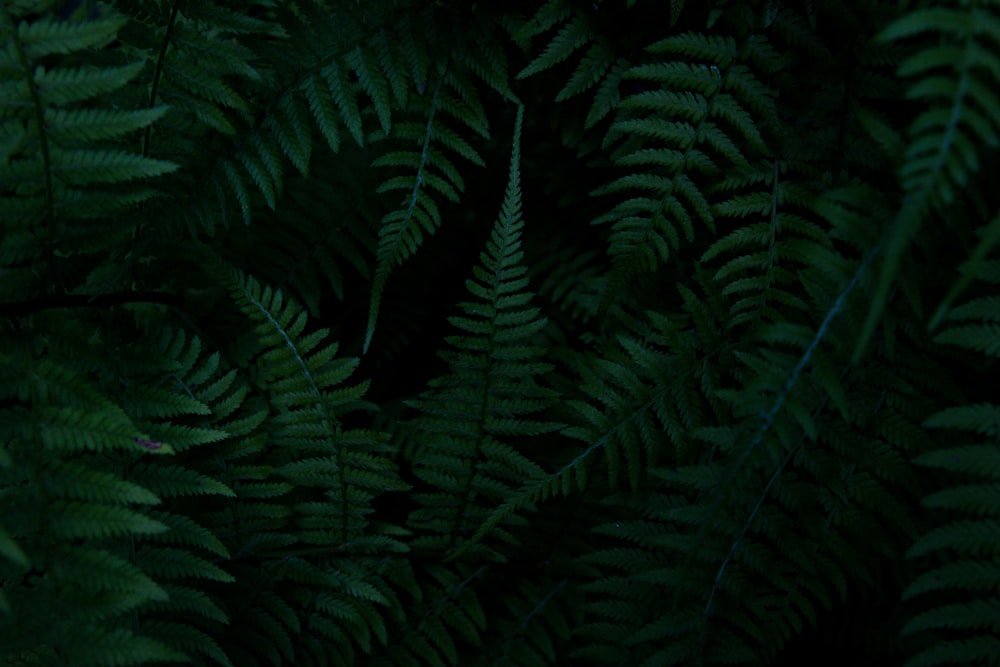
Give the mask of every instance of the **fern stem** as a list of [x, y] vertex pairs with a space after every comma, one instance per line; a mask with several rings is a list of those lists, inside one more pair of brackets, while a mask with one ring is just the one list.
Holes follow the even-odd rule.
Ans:
[[831, 323], [843, 307], [846, 297], [851, 293], [879, 250], [879, 246], [875, 246], [868, 254], [829, 310], [810, 344], [803, 353], [784, 386], [777, 396], [771, 408], [767, 413], [762, 415], [763, 421], [755, 437], [744, 452], [734, 470], [739, 469], [761, 442], [770, 429], [774, 419], [780, 411], [787, 397], [797, 382], [799, 377], [811, 360], [813, 354], [825, 337]]
[[[717, 488], [726, 489], [731, 487], [737, 475], [751, 455], [761, 443], [802, 372], [811, 360], [813, 354], [825, 336], [833, 320], [843, 307], [847, 297], [855, 287], [877, 253], [879, 247], [875, 246], [867, 255], [826, 315], [811, 343], [806, 349], [769, 411], [763, 415], [763, 422], [751, 443], [746, 447], [737, 461], [729, 469], [726, 479], [721, 481]], [[799, 450], [797, 446], [787, 452], [785, 458], [773, 474], [751, 513], [718, 570], [704, 610], [706, 617], [710, 614], [725, 571], [729, 565], [769, 492], [794, 454]], [[705, 522], [706, 526], [712, 525], [712, 519], [720, 511], [726, 495], [719, 493]], [[688, 556], [688, 566], [698, 548], [697, 545]], [[706, 537], [704, 530], [700, 542]]]
[[739, 535], [734, 541], [726, 557], [717, 571], [704, 611], [707, 626], [707, 619], [712, 612], [716, 595], [719, 590], [725, 572], [750, 529], [754, 520], [761, 509], [771, 490], [787, 466], [798, 451], [798, 446], [790, 450], [781, 464], [775, 471], [759, 496], [758, 500], [743, 526]]

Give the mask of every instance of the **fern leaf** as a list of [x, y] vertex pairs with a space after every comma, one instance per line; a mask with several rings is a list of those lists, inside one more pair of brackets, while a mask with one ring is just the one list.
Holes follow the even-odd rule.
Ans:
[[77, 142], [86, 143], [118, 138], [126, 134], [149, 126], [164, 116], [168, 108], [161, 106], [149, 109], [130, 111], [121, 110], [89, 109], [71, 110], [56, 108], [47, 109], [45, 113], [45, 124], [52, 139], [60, 145], [66, 145]]
[[604, 79], [614, 63], [613, 54], [607, 46], [601, 43], [595, 43], [588, 50], [580, 62], [573, 74], [554, 99], [558, 102], [565, 101], [590, 89]]
[[337, 130], [338, 122], [338, 117], [334, 108], [336, 103], [334, 96], [322, 77], [317, 74], [307, 78], [303, 85], [303, 91], [309, 105], [310, 110], [322, 135], [333, 152], [339, 152], [340, 146], [339, 134]]
[[[713, 175], [724, 163], [740, 169], [746, 164], [746, 150], [762, 151], [765, 147], [757, 126], [771, 124], [774, 111], [766, 90], [736, 59], [734, 41], [689, 34], [658, 41], [646, 49], [650, 54], [685, 58], [634, 65], [623, 73], [626, 78], [651, 82], [656, 88], [631, 94], [618, 104], [616, 120], [609, 131], [607, 143], [625, 137], [627, 149], [617, 156], [616, 162], [630, 171], [596, 192], [622, 196], [638, 189], [639, 195], [627, 197], [612, 210], [594, 220], [595, 224], [612, 224], [609, 249], [614, 268], [603, 302], [604, 309], [636, 273], [653, 270], [675, 254], [681, 243], [681, 232], [688, 243], [694, 239], [696, 220], [714, 232], [715, 218], [701, 183], [705, 174]], [[745, 82], [730, 89], [727, 84], [730, 78]]]
[[[537, 385], [534, 376], [547, 370], [548, 366], [537, 361], [540, 350], [527, 342], [545, 326], [537, 308], [528, 307], [532, 296], [527, 291], [526, 269], [521, 263], [520, 237], [523, 226], [520, 207], [520, 138], [523, 110], [519, 108], [515, 129], [509, 181], [501, 212], [486, 249], [466, 286], [476, 301], [459, 304], [465, 314], [448, 320], [462, 333], [445, 339], [457, 350], [441, 354], [452, 366], [452, 375], [432, 381], [429, 391], [412, 404], [426, 415], [418, 424], [415, 474], [436, 490], [421, 497], [422, 508], [413, 514], [410, 522], [426, 535], [438, 536], [452, 542], [481, 524], [489, 504], [503, 502], [515, 480], [541, 478], [542, 469], [511, 443], [553, 431], [558, 425], [524, 418], [544, 407], [552, 392]], [[463, 489], [472, 489], [488, 506], [472, 500]]]
[[391, 107], [388, 82], [382, 78], [382, 72], [378, 66], [375, 56], [369, 51], [358, 47], [348, 55], [347, 60], [356, 74], [360, 85], [372, 100], [383, 132], [387, 135], [391, 132]]
[[588, 20], [578, 14], [556, 34], [546, 47], [544, 51], [518, 74], [516, 78], [523, 79], [550, 68], [567, 59], [577, 50], [581, 48], [589, 42], [592, 36]]
[[305, 114], [298, 96], [291, 94], [283, 97], [279, 104], [272, 121], [271, 128], [279, 145], [302, 175], [307, 176], [312, 146], [312, 139], [305, 122]]
[[352, 86], [348, 79], [348, 70], [335, 62], [323, 67], [322, 74], [331, 96], [340, 111], [340, 118], [351, 135], [359, 146], [364, 146], [361, 112], [355, 96], [352, 91]]
[[[836, 254], [825, 230], [810, 218], [808, 209], [799, 209], [798, 202], [808, 201], [812, 195], [785, 174], [794, 171], [794, 166], [759, 164], [741, 173], [739, 177], [722, 181], [718, 188], [727, 192], [727, 197], [712, 208], [715, 218], [750, 217], [754, 220], [737, 226], [730, 234], [717, 240], [701, 257], [701, 262], [709, 263], [720, 256], [733, 255], [731, 259], [716, 271], [715, 278], [723, 288], [723, 294], [733, 296], [727, 327], [738, 327], [748, 324], [752, 327], [789, 320], [794, 309], [804, 313], [810, 309], [808, 304], [798, 293], [801, 269], [818, 266], [842, 267], [845, 261]], [[760, 190], [744, 194], [743, 186], [758, 182]], [[767, 337], [777, 341], [777, 329], [769, 329], [773, 333]]]
[[[963, 432], [968, 440], [956, 446], [939, 447], [916, 458], [915, 462], [941, 472], [951, 472], [947, 483], [924, 497], [923, 505], [945, 512], [946, 522], [926, 532], [910, 548], [907, 556], [927, 562], [932, 555], [935, 559], [904, 593], [904, 597], [928, 600], [928, 593], [937, 596], [925, 603], [926, 609], [911, 618], [903, 629], [903, 634], [919, 633], [927, 637], [945, 637], [953, 659], [968, 663], [988, 662], [995, 657], [993, 644], [1000, 617], [990, 581], [1000, 575], [1000, 564], [996, 547], [1000, 529], [1000, 505], [996, 501], [1000, 479], [1000, 460], [997, 456], [997, 444], [1000, 437], [1000, 407], [987, 403], [970, 403], [943, 409], [926, 420], [926, 426]], [[989, 323], [996, 317], [993, 309], [981, 307], [995, 295], [990, 294], [953, 309], [945, 321], [950, 325], [936, 336], [936, 342], [960, 346], [993, 357], [1000, 356], [999, 334]], [[941, 665], [943, 655], [939, 646], [932, 644], [914, 655], [907, 665]], [[984, 265], [980, 256], [973, 277], [984, 278]], [[902, 26], [920, 29], [921, 21]], [[955, 20], [954, 14], [940, 19]]]
[[[1000, 102], [994, 92], [1000, 80], [991, 63], [996, 62], [991, 47], [983, 45], [981, 35], [1000, 32], [1000, 14], [994, 9], [932, 7], [912, 10], [887, 27], [879, 37], [886, 41], [899, 41], [911, 36], [930, 33], [938, 37], [901, 64], [900, 72], [916, 78], [909, 89], [908, 97], [926, 101], [926, 108], [911, 126], [904, 162], [899, 177], [904, 193], [903, 201], [888, 235], [883, 263], [871, 310], [859, 338], [855, 359], [859, 358], [874, 332], [901, 264], [904, 253], [926, 218], [951, 204], [957, 191], [961, 191], [980, 168], [979, 146], [997, 146], [999, 125], [985, 120], [980, 111], [995, 108]], [[944, 68], [956, 68], [956, 76], [948, 77], [938, 74]]]
[[451, 161], [436, 144], [449, 149], [475, 164], [483, 165], [483, 161], [477, 150], [449, 126], [442, 116], [446, 114], [484, 138], [489, 138], [488, 121], [474, 84], [464, 73], [447, 69], [440, 72], [432, 96], [422, 104], [427, 120], [423, 126], [412, 123], [397, 123], [396, 136], [419, 145], [419, 150], [408, 148], [409, 158], [398, 152], [391, 152], [388, 157], [376, 159], [376, 164], [409, 166], [408, 174], [387, 180], [379, 188], [379, 192], [402, 191], [404, 195], [401, 208], [385, 214], [380, 225], [376, 269], [373, 277], [364, 350], [369, 350], [383, 294], [392, 271], [422, 245], [424, 233], [433, 234], [441, 224], [441, 217], [432, 190], [456, 203], [465, 184]]
[[[7, 605], [25, 624], [4, 624], [0, 630], [0, 651], [9, 656], [26, 651], [43, 651], [48, 646], [69, 646], [72, 659], [100, 664], [122, 650], [134, 661], [184, 658], [151, 637], [129, 633], [117, 649], [104, 644], [122, 617], [150, 602], [166, 600], [166, 592], [130, 560], [120, 555], [121, 544], [168, 531], [168, 526], [144, 512], [143, 506], [160, 502], [159, 498], [138, 484], [122, 478], [120, 466], [108, 463], [133, 454], [128, 435], [139, 432], [128, 416], [78, 374], [51, 360], [38, 361], [6, 355], [0, 358], [3, 377], [15, 383], [13, 397], [0, 418], [4, 438], [15, 465], [0, 470], [0, 487], [22, 489], [16, 497], [5, 493], [2, 502], [4, 559], [0, 568], [11, 598]], [[23, 512], [22, 502], [46, 507], [43, 512]], [[88, 640], [74, 634], [83, 627]]]

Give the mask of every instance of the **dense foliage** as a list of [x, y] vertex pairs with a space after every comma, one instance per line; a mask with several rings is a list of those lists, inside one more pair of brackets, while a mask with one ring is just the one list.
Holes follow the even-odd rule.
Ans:
[[995, 0], [612, 0], [529, 3], [398, 0], [2, 0], [0, 17], [0, 665], [126, 665], [184, 663], [212, 665], [781, 665], [840, 654], [849, 664], [1000, 665], [1000, 408], [995, 388], [1000, 342], [1000, 195], [1000, 3]]

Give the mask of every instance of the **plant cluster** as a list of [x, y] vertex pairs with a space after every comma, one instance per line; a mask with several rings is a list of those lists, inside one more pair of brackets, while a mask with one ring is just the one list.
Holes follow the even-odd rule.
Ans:
[[784, 665], [843, 646], [849, 664], [1000, 665], [1000, 409], [995, 386], [1000, 344], [1000, 163], [1000, 3], [996, 0], [548, 0], [538, 3], [389, 0], [3, 0], [0, 15], [0, 665], [21, 665], [621, 665]]

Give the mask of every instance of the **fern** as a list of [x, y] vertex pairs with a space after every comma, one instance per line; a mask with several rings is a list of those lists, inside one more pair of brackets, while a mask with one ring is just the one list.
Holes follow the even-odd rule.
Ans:
[[126, 21], [124, 16], [106, 8], [86, 23], [63, 23], [50, 16], [32, 14], [30, 7], [13, 5], [0, 12], [0, 35], [9, 46], [2, 57], [6, 77], [0, 121], [4, 142], [0, 164], [0, 204], [3, 208], [3, 236], [12, 240], [0, 258], [7, 278], [25, 295], [45, 293], [54, 276], [51, 268], [42, 273], [22, 265], [26, 257], [40, 257], [49, 265], [59, 253], [76, 252], [104, 254], [115, 251], [109, 240], [131, 232], [135, 223], [119, 216], [131, 207], [158, 195], [153, 187], [128, 187], [126, 181], [152, 178], [174, 171], [178, 165], [123, 148], [122, 140], [158, 121], [167, 110], [165, 106], [113, 105], [110, 100], [140, 74], [145, 62], [136, 57], [113, 61], [101, 57], [100, 48], [113, 41]]
[[[632, 66], [625, 74], [625, 78], [652, 82], [652, 88], [623, 98], [606, 142], [622, 141], [614, 162], [631, 171], [600, 189], [599, 194], [629, 193], [625, 200], [593, 223], [612, 224], [609, 249], [614, 267], [604, 299], [604, 308], [637, 272], [652, 271], [680, 248], [681, 233], [688, 242], [694, 241], [696, 221], [715, 231], [714, 215], [701, 183], [729, 166], [740, 168], [747, 164], [747, 151], [763, 152], [766, 148], [758, 127], [774, 123], [773, 103], [767, 90], [742, 62], [734, 39], [688, 34], [667, 38], [646, 47], [650, 54], [679, 58]], [[745, 47], [748, 57], [767, 47], [754, 41]], [[764, 61], [772, 71], [775, 67], [773, 56]]]
[[[925, 600], [926, 609], [912, 617], [903, 629], [904, 634], [922, 633], [931, 639], [908, 661], [908, 665], [934, 665], [960, 661], [967, 664], [996, 664], [998, 652], [996, 629], [1000, 621], [994, 592], [1000, 573], [1000, 564], [996, 547], [1000, 526], [1000, 507], [996, 502], [1000, 464], [996, 445], [1000, 430], [1000, 407], [991, 402], [969, 403], [938, 411], [925, 422], [928, 427], [962, 432], [959, 442], [939, 447], [918, 457], [916, 463], [934, 469], [941, 481], [937, 490], [923, 498], [926, 509], [948, 513], [949, 522], [925, 533], [912, 546], [907, 554], [923, 563], [921, 574], [911, 582], [903, 596]], [[989, 285], [989, 291], [955, 308], [946, 319], [950, 325], [935, 337], [939, 342], [963, 347], [989, 357], [999, 356], [995, 287], [999, 280], [973, 265], [970, 270]], [[987, 230], [996, 229], [1000, 223], [995, 218]]]
[[924, 47], [901, 64], [898, 74], [918, 78], [908, 89], [908, 98], [927, 100], [928, 108], [918, 115], [911, 127], [903, 166], [898, 174], [904, 195], [888, 239], [885, 258], [871, 312], [859, 341], [859, 354], [871, 336], [897, 273], [906, 246], [932, 212], [946, 209], [954, 202], [956, 190], [964, 189], [980, 167], [981, 160], [977, 145], [995, 149], [998, 144], [997, 125], [988, 112], [998, 104], [993, 90], [997, 84], [992, 43], [979, 35], [995, 34], [1000, 28], [1000, 20], [995, 7], [987, 3], [982, 6], [921, 8], [901, 17], [882, 32], [881, 39], [898, 41], [928, 32], [938, 34], [942, 43]]
[[[988, 177], [997, 171], [996, 3], [800, 2], [544, 2], [532, 7], [437, 2], [10, 0], [0, 13], [0, 324], [0, 651], [5, 665], [672, 665], [786, 665], [824, 656], [861, 664], [997, 664], [996, 366], [998, 199]], [[498, 217], [492, 208], [502, 171], [507, 185]]]
[[2, 481], [6, 544], [0, 577], [5, 583], [5, 604], [9, 617], [0, 630], [0, 646], [4, 655], [25, 659], [45, 656], [94, 664], [130, 663], [184, 658], [162, 641], [120, 629], [117, 625], [140, 606], [169, 598], [164, 588], [127, 557], [125, 548], [132, 541], [169, 530], [168, 525], [147, 515], [140, 507], [160, 502], [151, 492], [120, 477], [123, 462], [156, 454], [144, 452], [135, 442], [138, 430], [122, 410], [112, 404], [75, 372], [48, 359], [27, 364], [22, 352], [3, 356], [4, 389], [3, 436], [13, 465], [4, 469]]
[[453, 161], [454, 154], [479, 166], [485, 165], [477, 149], [450, 126], [450, 121], [456, 121], [483, 138], [489, 138], [489, 122], [473, 82], [473, 76], [496, 88], [499, 93], [511, 99], [512, 95], [506, 85], [506, 61], [501, 52], [488, 41], [474, 46], [486, 50], [485, 67], [467, 68], [462, 66], [463, 43], [459, 42], [452, 53], [433, 71], [419, 71], [421, 91], [415, 106], [421, 120], [398, 125], [393, 137], [402, 140], [404, 149], [387, 151], [373, 162], [373, 166], [402, 168], [404, 173], [383, 182], [378, 189], [380, 193], [401, 192], [400, 206], [384, 215], [379, 227], [379, 237], [364, 350], [370, 346], [383, 293], [392, 270], [414, 253], [423, 242], [424, 234], [433, 235], [442, 223], [438, 198], [444, 198], [458, 204], [465, 181], [458, 167]]
[[[595, 24], [599, 21], [592, 12], [574, 8], [564, 0], [551, 0], [540, 7], [534, 16], [524, 21], [511, 36], [517, 42], [525, 42], [558, 26], [558, 30], [527, 66], [518, 73], [517, 78], [526, 78], [536, 75], [570, 59], [580, 50], [587, 47], [571, 76], [557, 93], [555, 101], [562, 102], [597, 88], [585, 121], [587, 127], [594, 126], [612, 112], [621, 100], [619, 86], [625, 71], [624, 60], [615, 57], [615, 48], [606, 35], [599, 34]], [[594, 11], [599, 11], [595, 4]]]
[[529, 340], [545, 326], [537, 308], [531, 308], [520, 247], [522, 229], [519, 166], [523, 107], [519, 107], [515, 130], [509, 182], [500, 215], [487, 248], [466, 287], [478, 301], [461, 303], [465, 315], [449, 319], [464, 334], [446, 339], [457, 349], [442, 356], [451, 364], [452, 374], [432, 382], [427, 393], [412, 404], [425, 414], [415, 436], [419, 443], [411, 455], [415, 460], [414, 473], [435, 491], [417, 497], [423, 507], [412, 515], [409, 523], [423, 535], [415, 544], [431, 548], [457, 545], [457, 538], [480, 526], [490, 506], [506, 497], [516, 480], [539, 478], [545, 472], [506, 438], [528, 440], [557, 429], [556, 423], [525, 419], [525, 415], [540, 410], [554, 394], [536, 383], [535, 376], [548, 371], [548, 366], [537, 361], [543, 350], [531, 345]]

